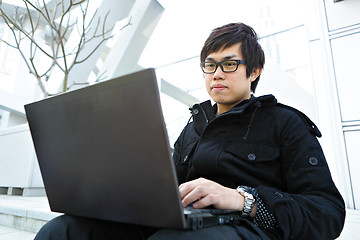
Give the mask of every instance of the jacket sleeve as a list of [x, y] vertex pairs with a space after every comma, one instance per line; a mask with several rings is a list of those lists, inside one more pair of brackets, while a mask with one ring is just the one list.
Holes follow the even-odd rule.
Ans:
[[316, 137], [312, 132], [310, 127], [296, 114], [290, 111], [285, 111], [286, 115], [280, 116], [282, 120], [277, 124], [280, 147], [280, 165], [282, 169], [283, 178], [285, 189], [276, 189], [266, 186], [258, 186], [257, 192], [266, 205], [268, 209], [275, 217], [281, 231], [284, 239], [334, 239], [339, 236], [343, 227], [345, 216], [345, 211], [344, 202], [340, 194], [334, 184], [324, 155], [320, 145]]

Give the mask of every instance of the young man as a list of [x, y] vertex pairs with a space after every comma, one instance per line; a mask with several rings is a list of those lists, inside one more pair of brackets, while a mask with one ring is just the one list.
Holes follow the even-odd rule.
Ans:
[[167, 239], [324, 239], [335, 239], [340, 233], [343, 227], [345, 215], [344, 202], [333, 182], [322, 150], [316, 138], [322, 136], [316, 126], [302, 113], [295, 109], [278, 103], [273, 95], [257, 97], [253, 96], [264, 64], [264, 55], [253, 28], [241, 23], [226, 25], [215, 29], [206, 41], [201, 52], [201, 66], [204, 76], [207, 91], [216, 104], [212, 107], [209, 101], [194, 105], [191, 110], [193, 120], [184, 129], [175, 144], [174, 160], [180, 184], [179, 189], [184, 207], [192, 203], [194, 208], [202, 208], [210, 206], [221, 209], [235, 209], [241, 211], [242, 218], [237, 224], [212, 227], [194, 231], [164, 230], [65, 216], [57, 218], [45, 225], [35, 239], [148, 239], [152, 240]]

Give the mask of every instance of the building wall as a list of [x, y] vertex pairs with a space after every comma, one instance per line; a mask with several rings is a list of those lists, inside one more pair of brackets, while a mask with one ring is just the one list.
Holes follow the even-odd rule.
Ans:
[[311, 1], [307, 1], [308, 15], [309, 42], [314, 80], [314, 86], [316, 99], [318, 110], [319, 122], [325, 134], [323, 144], [332, 172], [340, 190], [344, 197], [348, 208], [360, 209], [360, 187], [358, 183], [360, 180], [360, 150], [357, 146], [360, 139], [360, 113], [357, 96], [360, 88], [360, 76], [356, 74], [359, 67], [358, 55], [360, 57], [360, 1], [354, 0], [344, 0], [336, 3], [332, 0], [325, 0]]

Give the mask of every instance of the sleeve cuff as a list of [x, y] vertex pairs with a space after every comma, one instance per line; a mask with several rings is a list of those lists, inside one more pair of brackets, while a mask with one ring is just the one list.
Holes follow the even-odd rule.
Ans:
[[278, 227], [278, 224], [274, 216], [274, 215], [269, 212], [261, 198], [259, 196], [256, 189], [252, 188], [252, 193], [257, 203], [257, 208], [255, 217], [253, 218], [253, 222], [256, 226], [269, 230], [276, 229], [274, 228]]

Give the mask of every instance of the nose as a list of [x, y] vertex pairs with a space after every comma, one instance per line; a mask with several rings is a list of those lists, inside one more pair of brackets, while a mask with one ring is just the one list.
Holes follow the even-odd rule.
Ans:
[[215, 72], [213, 74], [213, 78], [214, 80], [219, 79], [224, 79], [224, 73], [219, 65], [218, 67], [217, 65], [217, 68]]

